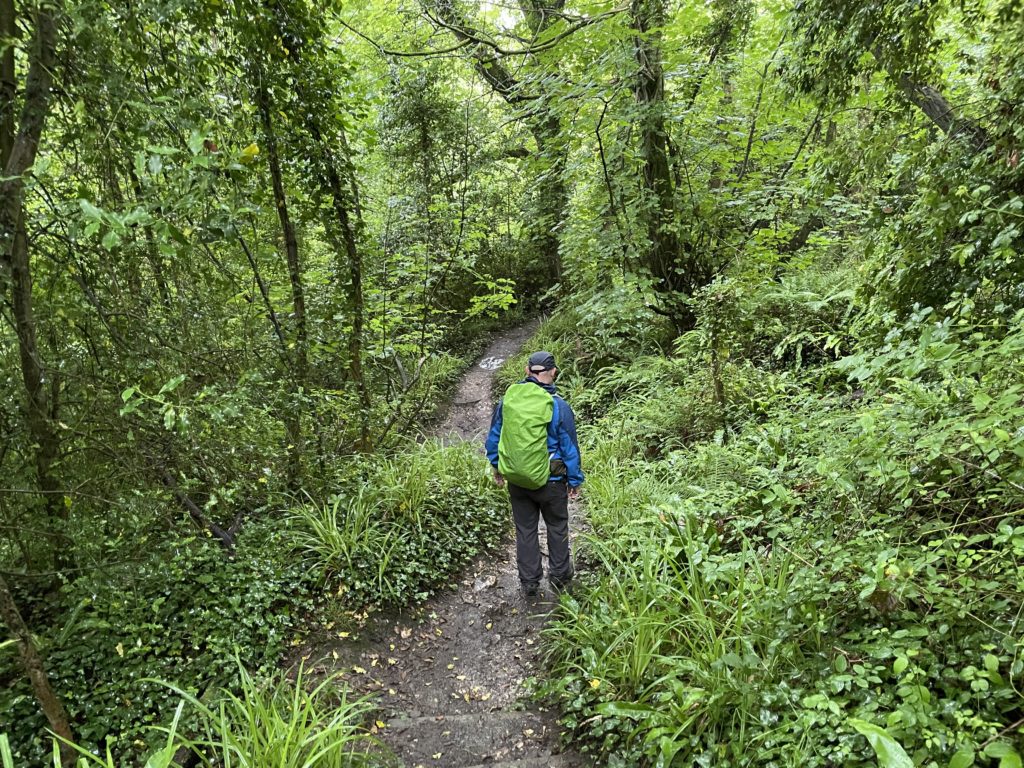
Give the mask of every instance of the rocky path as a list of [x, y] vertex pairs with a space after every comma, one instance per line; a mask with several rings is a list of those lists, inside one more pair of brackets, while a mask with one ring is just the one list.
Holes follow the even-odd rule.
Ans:
[[[407, 768], [443, 766], [447, 768], [576, 768], [587, 764], [578, 755], [560, 752], [559, 731], [554, 714], [538, 707], [527, 699], [525, 681], [537, 673], [540, 629], [554, 602], [548, 593], [528, 603], [520, 594], [515, 565], [514, 542], [511, 537], [500, 550], [474, 563], [463, 575], [456, 590], [441, 594], [409, 613], [370, 621], [359, 633], [358, 643], [339, 639], [337, 649], [322, 649], [345, 665], [345, 677], [356, 690], [375, 693], [383, 715], [378, 735], [399, 757]], [[501, 363], [519, 350], [537, 326], [525, 326], [499, 337], [461, 381], [448, 415], [433, 433], [446, 441], [467, 440], [482, 442], [489, 425], [492, 403], [492, 380]]]

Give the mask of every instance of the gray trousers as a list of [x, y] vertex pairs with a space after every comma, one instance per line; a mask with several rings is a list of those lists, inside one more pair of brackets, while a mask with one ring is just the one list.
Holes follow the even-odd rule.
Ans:
[[568, 487], [565, 481], [550, 482], [538, 490], [530, 490], [509, 483], [508, 488], [516, 530], [516, 547], [519, 578], [524, 587], [538, 585], [543, 575], [543, 571], [538, 533], [539, 519], [542, 514], [547, 531], [549, 565], [548, 576], [550, 584], [556, 589], [568, 585], [574, 574], [569, 539]]

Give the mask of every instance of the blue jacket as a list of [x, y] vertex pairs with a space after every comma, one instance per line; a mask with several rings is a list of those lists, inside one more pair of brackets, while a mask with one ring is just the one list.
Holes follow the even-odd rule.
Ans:
[[[557, 395], [555, 386], [541, 383], [532, 377], [527, 377], [523, 383], [531, 382], [545, 389], [558, 401], [559, 420], [557, 424], [553, 423], [548, 427], [548, 451], [553, 459], [561, 459], [567, 468], [567, 479], [570, 487], [579, 487], [584, 481], [584, 476], [581, 468], [580, 455], [576, 430], [574, 413], [566, 401]], [[502, 425], [502, 401], [499, 402], [493, 412], [490, 430], [486, 442], [487, 457], [496, 470], [498, 466], [498, 449]], [[552, 476], [550, 480], [560, 480], [562, 476]]]

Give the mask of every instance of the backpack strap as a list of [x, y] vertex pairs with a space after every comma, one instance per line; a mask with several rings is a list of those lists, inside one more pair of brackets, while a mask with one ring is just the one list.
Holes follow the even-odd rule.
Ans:
[[552, 395], [553, 407], [552, 419], [549, 428], [549, 433], [551, 437], [555, 438], [557, 445], [557, 437], [561, 414], [560, 415], [559, 398], [556, 396]]

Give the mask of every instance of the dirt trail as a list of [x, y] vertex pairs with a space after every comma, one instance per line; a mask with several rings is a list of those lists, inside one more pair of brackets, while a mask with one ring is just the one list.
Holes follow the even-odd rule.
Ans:
[[[514, 542], [511, 537], [497, 552], [478, 560], [463, 573], [457, 590], [442, 593], [409, 613], [372, 620], [360, 633], [358, 646], [339, 640], [337, 648], [320, 648], [330, 657], [334, 651], [350, 685], [363, 692], [376, 692], [386, 726], [377, 734], [409, 768], [443, 766], [447, 768], [575, 768], [589, 764], [577, 755], [560, 752], [558, 727], [553, 713], [542, 710], [526, 698], [525, 680], [536, 674], [540, 630], [554, 602], [549, 593], [528, 602], [521, 596], [516, 571]], [[511, 331], [494, 341], [461, 382], [448, 415], [433, 433], [446, 441], [469, 440], [483, 443], [492, 410], [492, 381], [501, 362], [517, 352], [537, 327], [531, 324]]]

